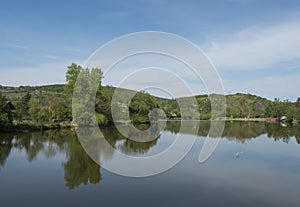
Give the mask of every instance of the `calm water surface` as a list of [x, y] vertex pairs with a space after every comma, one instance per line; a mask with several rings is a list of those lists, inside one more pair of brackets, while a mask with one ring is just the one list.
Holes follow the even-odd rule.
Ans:
[[[0, 134], [0, 206], [7, 206], [157, 206], [278, 206], [300, 206], [300, 126], [293, 126], [282, 127], [281, 125], [250, 122], [239, 122], [227, 123], [220, 143], [215, 153], [203, 164], [198, 163], [198, 157], [209, 128], [209, 122], [201, 122], [196, 144], [182, 162], [166, 172], [158, 175], [145, 178], [129, 178], [113, 174], [107, 171], [90, 159], [79, 143], [74, 131], [68, 130], [12, 134]], [[180, 135], [180, 140], [192, 135], [187, 130], [178, 135], [180, 122], [169, 122], [159, 138], [149, 142], [136, 142], [126, 139], [120, 135], [114, 127], [106, 127], [102, 130], [110, 144], [123, 153], [139, 156], [145, 156], [158, 153], [170, 146], [176, 137]], [[110, 159], [114, 154], [102, 154], [106, 159]], [[236, 152], [241, 152], [237, 157]], [[191, 127], [195, 124], [191, 121]]]

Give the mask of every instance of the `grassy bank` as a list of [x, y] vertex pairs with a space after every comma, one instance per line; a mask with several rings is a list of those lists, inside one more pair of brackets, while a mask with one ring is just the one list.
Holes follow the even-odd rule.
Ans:
[[32, 122], [24, 123], [17, 122], [9, 125], [4, 125], [0, 126], [0, 132], [25, 132], [42, 130], [57, 129], [70, 128], [74, 127], [74, 125], [70, 123], [34, 123]]
[[224, 120], [229, 121], [253, 121], [260, 122], [264, 122], [268, 119], [266, 118], [234, 118], [226, 117], [226, 119]]

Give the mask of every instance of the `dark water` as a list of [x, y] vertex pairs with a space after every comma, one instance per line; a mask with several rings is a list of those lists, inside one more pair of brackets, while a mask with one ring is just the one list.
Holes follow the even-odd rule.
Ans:
[[[197, 161], [201, 147], [209, 128], [209, 122], [203, 122], [200, 126], [197, 142], [184, 160], [170, 170], [161, 174], [145, 178], [132, 178], [116, 175], [107, 171], [90, 159], [78, 142], [75, 132], [71, 130], [50, 131], [18, 134], [0, 134], [0, 206], [6, 206], [158, 206], [300, 206], [300, 126], [293, 126], [282, 127], [281, 125], [250, 122], [242, 122], [226, 123], [224, 134], [216, 151], [207, 162], [201, 164]], [[159, 138], [153, 141], [140, 143], [126, 139], [119, 134], [114, 127], [106, 127], [102, 129], [107, 140], [116, 148], [124, 153], [143, 156], [157, 153], [167, 148], [178, 134], [180, 122], [169, 122]], [[189, 135], [189, 129], [179, 134], [182, 139]], [[237, 157], [236, 152], [242, 152]]]

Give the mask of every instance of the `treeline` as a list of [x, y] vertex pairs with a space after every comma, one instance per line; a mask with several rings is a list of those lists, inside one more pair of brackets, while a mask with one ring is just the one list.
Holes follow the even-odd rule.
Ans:
[[[131, 122], [136, 123], [149, 123], [149, 114], [153, 109], [158, 108], [162, 109], [163, 115], [160, 110], [153, 114], [154, 118], [164, 118], [164, 113], [167, 119], [199, 119], [207, 120], [211, 118], [211, 97], [208, 95], [201, 95], [195, 96], [197, 103], [191, 103], [189, 97], [174, 99], [169, 99], [156, 97], [144, 92], [137, 92], [126, 89], [115, 88], [111, 86], [102, 86], [101, 82], [103, 77], [102, 71], [98, 68], [94, 68], [90, 70], [74, 63], [67, 67], [66, 80], [67, 84], [63, 85], [33, 86], [8, 87], [0, 86], [0, 129], [7, 128], [14, 123], [32, 123], [36, 124], [57, 123], [93, 123], [93, 118], [90, 113], [86, 111], [87, 106], [94, 107], [96, 114], [96, 121], [102, 125], [108, 124], [114, 122], [111, 109], [113, 106], [114, 112], [114, 117], [117, 117], [118, 121], [128, 121], [128, 113]], [[273, 118], [277, 120], [284, 118], [285, 121], [296, 123], [300, 118], [300, 98], [295, 102], [277, 100], [271, 101], [255, 95], [238, 93], [226, 96], [226, 116], [229, 118]], [[86, 97], [85, 102], [73, 102], [73, 114], [75, 114], [77, 121], [72, 115], [72, 100], [73, 94], [82, 97]], [[87, 78], [94, 84], [99, 85], [94, 92], [96, 95], [95, 99], [90, 99], [89, 94], [95, 90], [92, 85], [88, 85]], [[74, 92], [74, 86], [80, 73], [82, 77], [78, 90]], [[112, 104], [112, 98], [117, 89], [118, 95], [116, 99]], [[11, 108], [12, 106], [6, 105], [9, 101], [15, 109]], [[180, 109], [178, 102], [183, 103]], [[182, 110], [186, 111], [182, 117]], [[133, 97], [129, 101], [128, 97]], [[195, 109], [200, 113], [195, 113]]]
[[[14, 123], [19, 126], [25, 123], [30, 123], [38, 126], [39, 125], [65, 123], [92, 123], [92, 119], [91, 114], [86, 112], [87, 105], [95, 104], [96, 120], [100, 125], [105, 125], [113, 122], [113, 118], [111, 112], [112, 97], [116, 89], [115, 87], [101, 85], [102, 76], [102, 72], [99, 68], [94, 68], [90, 70], [73, 63], [68, 68], [66, 75], [67, 84], [63, 85], [35, 86], [6, 87], [0, 86], [1, 109], [0, 114], [0, 132], [8, 128]], [[145, 92], [138, 92], [131, 101], [129, 109], [129, 118], [135, 123], [144, 123], [149, 122], [148, 113], [155, 108], [159, 108], [157, 98]], [[83, 78], [83, 80], [93, 78], [98, 82], [99, 86], [96, 92], [96, 97], [93, 103], [88, 98], [86, 103], [72, 103], [72, 99], [74, 92], [74, 86], [80, 73]], [[92, 91], [84, 80], [79, 90], [79, 96], [87, 96]], [[124, 112], [124, 106], [120, 101], [113, 106], [120, 109], [119, 121], [123, 121], [122, 117], [126, 119]], [[119, 98], [121, 100], [136, 92], [125, 89], [118, 89], [121, 95]], [[11, 111], [11, 109], [3, 107], [7, 102], [11, 102], [14, 106], [15, 110]], [[72, 112], [76, 115], [76, 119], [72, 116]]]

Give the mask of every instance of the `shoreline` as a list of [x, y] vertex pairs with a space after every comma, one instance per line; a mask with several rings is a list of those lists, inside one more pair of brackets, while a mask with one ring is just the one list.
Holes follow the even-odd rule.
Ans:
[[268, 122], [266, 121], [270, 118], [230, 118], [226, 117], [225, 120], [228, 121], [248, 121], [263, 122]]
[[[68, 129], [75, 128], [77, 124], [71, 123], [33, 123], [30, 122], [26, 123], [13, 123], [12, 125], [2, 126], [0, 129], [0, 133], [19, 132], [43, 131], [54, 129]], [[229, 118], [227, 117], [223, 119], [209, 120], [196, 120], [199, 121], [230, 121], [251, 122], [259, 122], [272, 123], [276, 124], [281, 123], [283, 123], [278, 120], [279, 121], [273, 121], [276, 119], [272, 118]], [[118, 121], [113, 124], [115, 124], [119, 125], [126, 124], [130, 124], [130, 122], [126, 121]], [[171, 119], [169, 120], [160, 120], [163, 121], [171, 121], [169, 122], [176, 121], [194, 121], [192, 120]], [[289, 123], [293, 125], [300, 123], [299, 119], [292, 122], [286, 122], [284, 123]], [[100, 125], [97, 126], [107, 126], [112, 125], [112, 123], [108, 123], [110, 124]], [[146, 124], [142, 122], [143, 123], [134, 123], [137, 124]]]
[[0, 129], [1, 134], [2, 133], [19, 132], [23, 132], [40, 131], [44, 131], [54, 129], [63, 129], [72, 128], [76, 125], [71, 124], [59, 123], [56, 124], [52, 123], [44, 123], [40, 124], [32, 123], [13, 123], [15, 124], [4, 126]]

